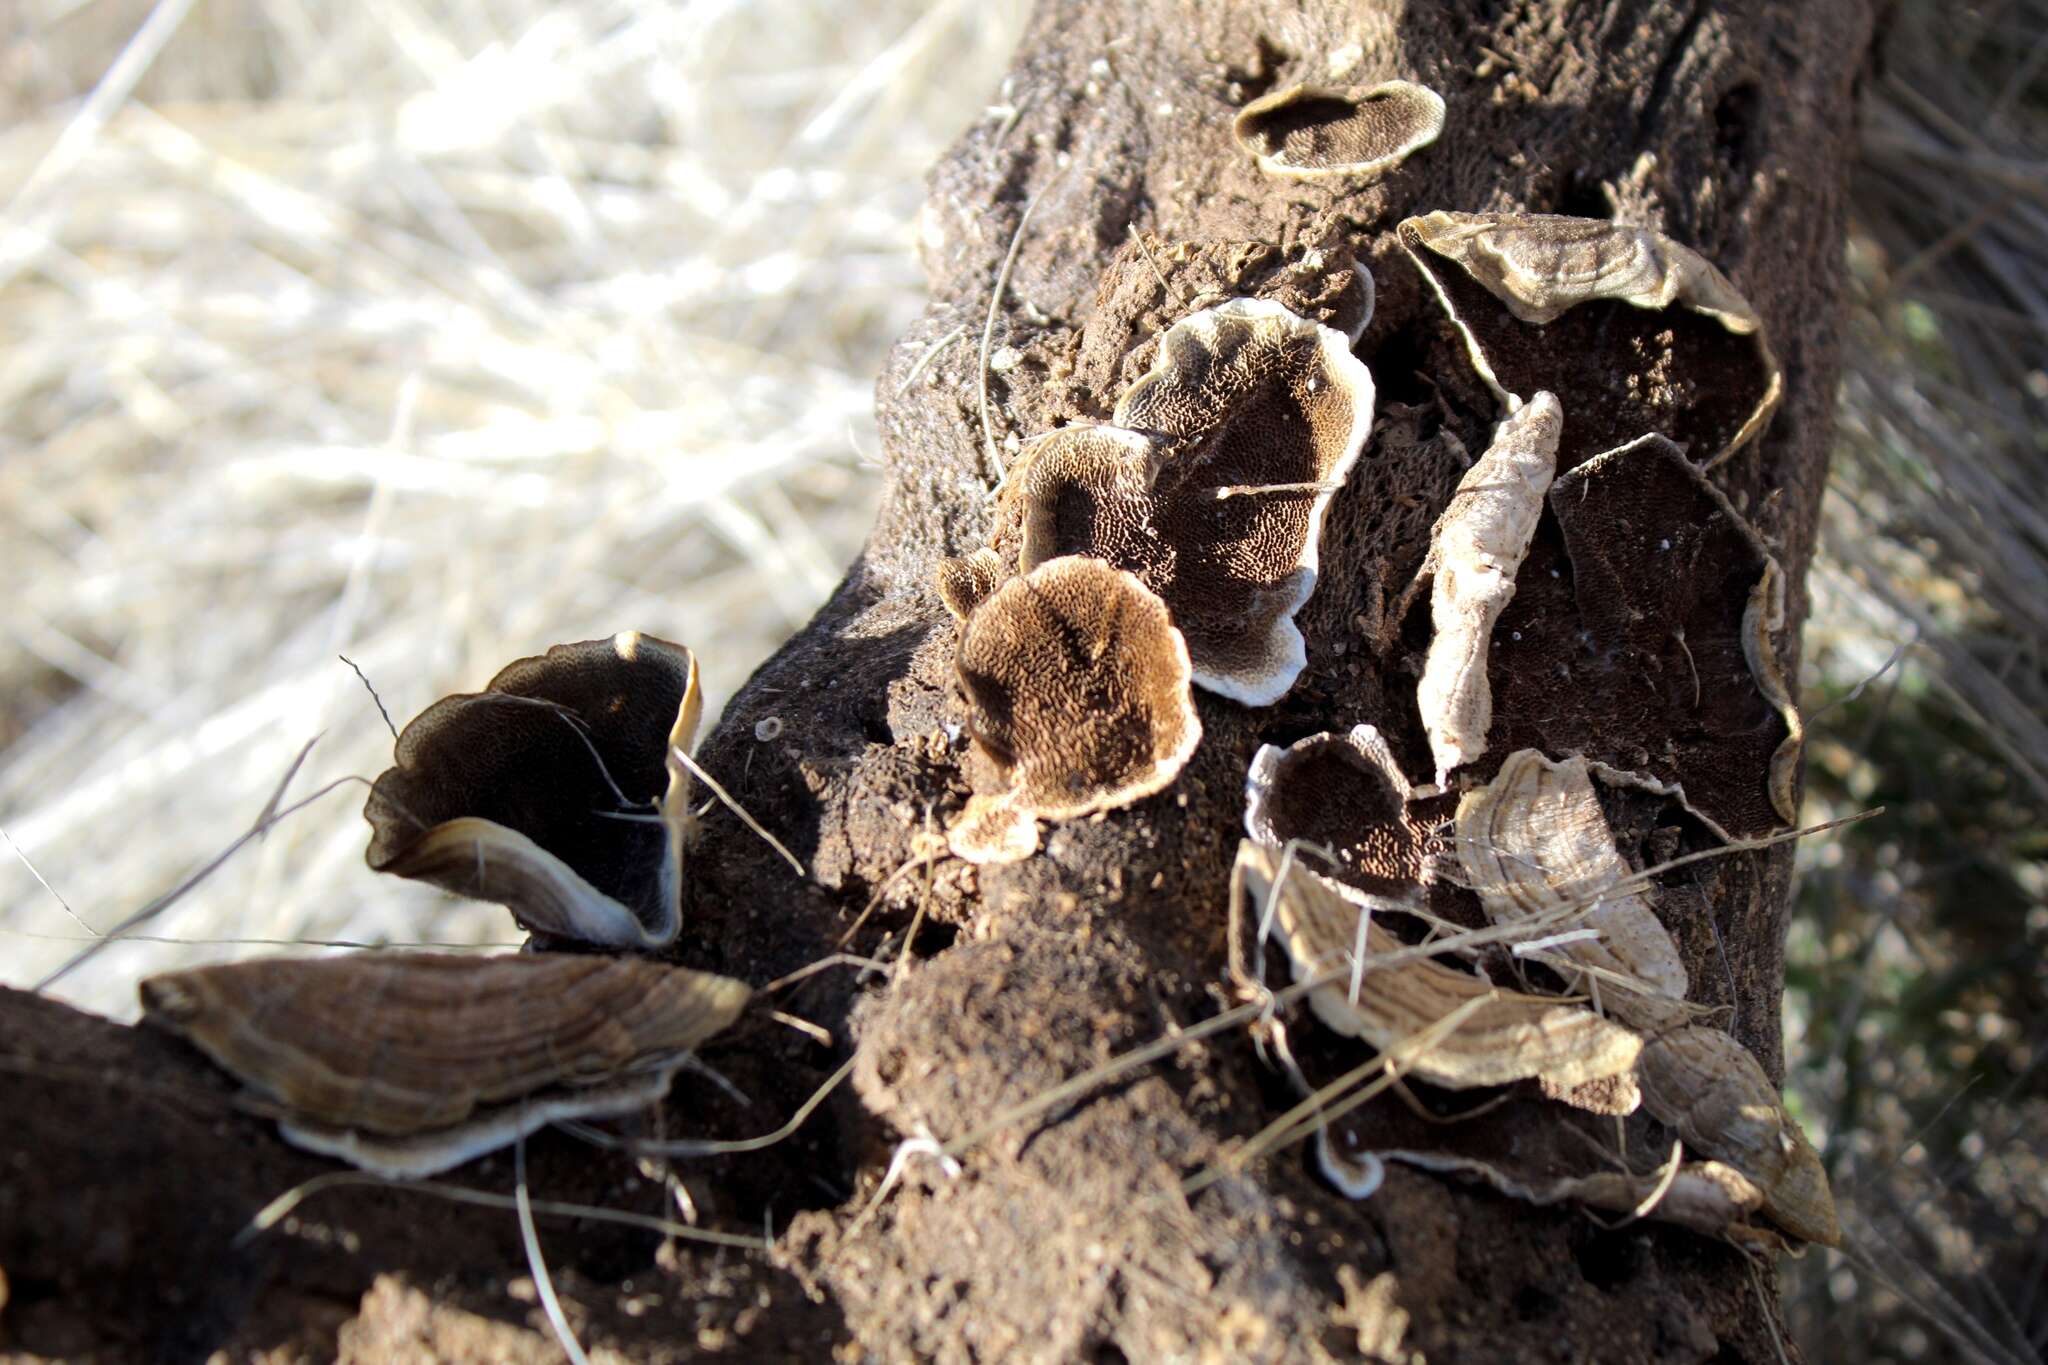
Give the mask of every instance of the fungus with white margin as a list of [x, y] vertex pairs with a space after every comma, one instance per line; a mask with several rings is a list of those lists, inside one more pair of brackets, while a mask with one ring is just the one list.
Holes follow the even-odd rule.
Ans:
[[1399, 238], [1458, 328], [1476, 370], [1509, 412], [1539, 389], [1562, 394], [1571, 415], [1559, 461], [1560, 468], [1654, 430], [1684, 441], [1703, 465], [1711, 469], [1760, 433], [1782, 398], [1782, 375], [1756, 311], [1717, 268], [1696, 252], [1650, 229], [1593, 219], [1526, 213], [1456, 213], [1440, 211], [1402, 221]]
[[1038, 847], [1037, 820], [1066, 820], [1125, 806], [1172, 784], [1198, 743], [1202, 730], [1193, 704], [1187, 648], [1164, 603], [1131, 574], [1093, 558], [1063, 556], [1008, 581], [978, 605], [962, 626], [956, 664], [974, 744], [968, 769], [978, 791], [947, 834], [956, 855], [976, 863], [1003, 863], [1027, 857]]
[[1541, 392], [1500, 422], [1488, 449], [1463, 477], [1436, 526], [1421, 575], [1432, 578], [1431, 609], [1433, 632], [1417, 689], [1417, 701], [1436, 767], [1436, 784], [1442, 787], [1451, 771], [1483, 755], [1492, 718], [1492, 698], [1487, 668], [1489, 645], [1496, 621], [1516, 592], [1516, 575], [1534, 535], [1555, 470], [1556, 451], [1565, 418], [1554, 394]]
[[1438, 138], [1445, 124], [1445, 103], [1433, 89], [1411, 82], [1396, 80], [1370, 86], [1295, 85], [1268, 94], [1245, 106], [1232, 124], [1235, 138], [1269, 175], [1302, 180], [1339, 177], [1364, 178], [1384, 173]]
[[395, 953], [309, 959], [269, 959], [211, 966], [146, 978], [140, 988], [145, 1021], [183, 1036], [253, 1090], [250, 1105], [277, 1118], [287, 1141], [391, 1178], [419, 1178], [448, 1169], [561, 1119], [617, 1115], [659, 1101], [691, 1051], [734, 1021], [751, 996], [740, 981], [641, 959], [541, 953], [483, 958], [453, 954]]
[[1251, 706], [1271, 705], [1287, 692], [1306, 665], [1305, 643], [1292, 617], [1314, 592], [1323, 515], [1362, 451], [1372, 421], [1373, 381], [1343, 335], [1264, 299], [1234, 299], [1184, 318], [1161, 336], [1157, 361], [1122, 397], [1111, 426], [1066, 429], [1039, 439], [1013, 479], [1011, 513], [1028, 531], [1022, 571], [1061, 555], [1098, 556], [1134, 573], [1165, 601], [1188, 644], [1196, 684]]
[[442, 698], [408, 724], [397, 741], [395, 763], [376, 780], [363, 814], [374, 830], [366, 860], [374, 870], [426, 881], [456, 894], [504, 904], [526, 929], [606, 947], [655, 948], [672, 942], [679, 930], [681, 881], [691, 779], [677, 756], [693, 739], [701, 710], [696, 664], [689, 650], [636, 631], [562, 646], [505, 666], [481, 692]]
[[1492, 636], [1494, 739], [1506, 748], [1582, 753], [1600, 776], [1675, 797], [1722, 838], [1756, 838], [1795, 821], [1803, 726], [1782, 674], [1775, 638], [1783, 623], [1783, 577], [1763, 540], [1696, 465], [1663, 437], [1652, 435], [1584, 462], [1555, 480], [1548, 499], [1556, 530], [1542, 533], [1517, 577], [1521, 587]]
[[1307, 736], [1286, 748], [1265, 744], [1255, 753], [1246, 775], [1245, 833], [1259, 844], [1276, 849], [1291, 841], [1308, 842], [1330, 851], [1337, 860], [1333, 878], [1355, 902], [1387, 909], [1416, 909], [1438, 841], [1409, 808], [1414, 792], [1381, 734], [1371, 725], [1358, 725], [1346, 734], [1323, 733]]

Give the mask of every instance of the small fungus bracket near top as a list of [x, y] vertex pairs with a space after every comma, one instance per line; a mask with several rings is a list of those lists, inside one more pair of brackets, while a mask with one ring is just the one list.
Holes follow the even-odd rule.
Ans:
[[1702, 466], [1712, 468], [1760, 434], [1782, 398], [1782, 375], [1756, 310], [1714, 265], [1696, 252], [1651, 229], [1592, 219], [1529, 213], [1459, 213], [1439, 211], [1402, 221], [1398, 237], [1464, 339], [1473, 366], [1508, 412], [1541, 389], [1558, 394], [1571, 418], [1559, 456], [1559, 470], [1655, 430], [1681, 443]]
[[527, 929], [606, 947], [654, 948], [672, 942], [679, 929], [682, 868], [691, 779], [677, 756], [694, 738], [702, 706], [695, 661], [689, 650], [635, 631], [604, 639], [561, 645], [501, 669], [483, 692], [443, 697], [404, 727], [392, 767], [377, 778], [363, 813], [374, 830], [366, 859], [374, 870], [426, 881], [456, 894], [504, 904]]
[[1363, 178], [1384, 174], [1417, 150], [1435, 141], [1445, 125], [1445, 103], [1433, 89], [1411, 82], [1396, 80], [1370, 86], [1293, 85], [1270, 93], [1245, 106], [1233, 123], [1234, 137], [1268, 174], [1289, 179]]

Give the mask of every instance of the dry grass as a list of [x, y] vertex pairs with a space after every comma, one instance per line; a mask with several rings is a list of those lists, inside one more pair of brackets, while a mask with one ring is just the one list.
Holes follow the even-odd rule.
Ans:
[[[315, 8], [283, 0], [30, 2], [0, 27], [0, 413], [0, 825], [78, 918], [0, 846], [0, 981], [32, 982], [79, 944], [178, 881], [253, 818], [299, 745], [324, 732], [294, 791], [388, 762], [390, 735], [343, 654], [361, 666], [399, 720], [549, 643], [637, 627], [697, 647], [712, 708], [824, 598], [865, 535], [877, 491], [870, 392], [885, 348], [922, 306], [912, 230], [924, 172], [995, 90], [1022, 18], [1020, 2], [867, 0], [855, 22], [830, 3], [373, 3]], [[358, 797], [347, 788], [284, 824], [150, 926], [172, 937], [402, 941], [510, 937], [503, 918], [367, 872]], [[138, 974], [251, 949], [142, 943], [112, 948], [58, 988], [69, 999], [129, 1015]]]
[[[1025, 0], [886, 0], [644, 5], [634, 0], [377, 0], [318, 7], [277, 0], [28, 0], [0, 10], [0, 627], [0, 826], [46, 880], [0, 843], [0, 983], [25, 984], [199, 866], [252, 819], [304, 740], [325, 733], [292, 792], [383, 766], [390, 740], [346, 653], [400, 719], [548, 643], [636, 627], [697, 646], [713, 706], [822, 599], [868, 527], [876, 488], [870, 391], [883, 351], [922, 303], [912, 238], [924, 171], [997, 86]], [[2045, 816], [2048, 812], [2048, 512], [2040, 493], [2048, 428], [2048, 0], [1903, 1], [1892, 12], [1890, 69], [1872, 83], [1851, 261], [1859, 294], [1842, 441], [1817, 573], [1806, 685], [1816, 715], [1812, 819], [1883, 801], [1896, 818], [1813, 854], [1793, 954], [1793, 1088], [1827, 1150], [1865, 1258], [1808, 1257], [1793, 1280], [1795, 1319], [1818, 1359], [2024, 1359], [2048, 1341], [2048, 1010]], [[178, 939], [505, 939], [504, 917], [368, 874], [356, 797], [339, 792], [290, 820], [151, 926]], [[111, 949], [62, 986], [69, 999], [129, 1015], [137, 975], [250, 949], [143, 941]]]

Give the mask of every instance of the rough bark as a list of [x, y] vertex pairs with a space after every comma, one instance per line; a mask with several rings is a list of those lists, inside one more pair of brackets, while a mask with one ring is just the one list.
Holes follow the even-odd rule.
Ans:
[[[1392, 237], [1400, 217], [1439, 208], [1623, 214], [1697, 247], [1760, 309], [1787, 375], [1786, 402], [1763, 440], [1714, 473], [1801, 582], [1810, 551], [1835, 402], [1846, 137], [1872, 15], [1867, 0], [1256, 2], [1196, 6], [1047, 0], [994, 112], [935, 171], [921, 239], [933, 297], [877, 386], [891, 486], [869, 546], [827, 608], [736, 695], [700, 759], [813, 870], [807, 885], [720, 811], [693, 856], [679, 960], [763, 982], [824, 956], [880, 889], [855, 950], [900, 940], [921, 912], [912, 967], [889, 983], [823, 972], [777, 1002], [835, 1031], [831, 1050], [765, 1024], [711, 1052], [752, 1107], [698, 1086], [670, 1103], [669, 1130], [732, 1136], [770, 1129], [850, 1053], [855, 1080], [788, 1144], [690, 1167], [689, 1184], [719, 1226], [782, 1232], [772, 1259], [715, 1253], [585, 1222], [543, 1222], [541, 1236], [586, 1341], [653, 1358], [806, 1355], [852, 1344], [881, 1358], [1312, 1358], [1775, 1360], [1773, 1297], [1734, 1250], [1650, 1223], [1605, 1232], [1571, 1209], [1539, 1209], [1398, 1166], [1371, 1200], [1345, 1201], [1289, 1148], [1183, 1198], [1178, 1187], [1292, 1102], [1242, 1033], [1223, 1033], [980, 1144], [955, 1179], [913, 1159], [887, 1198], [862, 1215], [901, 1139], [958, 1137], [1010, 1104], [1223, 1007], [1225, 894], [1248, 761], [1259, 743], [1374, 722], [1417, 774], [1429, 766], [1412, 696], [1426, 623], [1389, 618], [1459, 470], [1444, 433], [1477, 452], [1496, 413]], [[988, 381], [998, 446], [1072, 420], [1102, 420], [1181, 307], [1129, 240], [1132, 228], [1187, 250], [1168, 269], [1176, 293], [1277, 293], [1337, 306], [1351, 261], [1374, 272], [1379, 310], [1358, 348], [1381, 388], [1374, 442], [1329, 512], [1319, 590], [1302, 614], [1309, 669], [1281, 703], [1257, 711], [1199, 693], [1204, 742], [1173, 789], [1107, 817], [1050, 827], [1038, 857], [981, 871], [943, 857], [903, 874], [964, 801], [951, 623], [931, 587], [935, 558], [979, 544], [987, 507], [976, 345], [1003, 254], [1035, 197], [996, 327], [1018, 359]], [[325, 1168], [232, 1107], [228, 1085], [182, 1045], [24, 997], [0, 996], [8, 1118], [0, 1137], [0, 1348], [82, 1357], [302, 1354], [545, 1355], [511, 1217], [364, 1186], [322, 1194], [290, 1227], [238, 1249], [228, 1239], [265, 1200]], [[1364, 186], [1273, 180], [1230, 140], [1235, 109], [1276, 85], [1332, 76], [1426, 82], [1449, 103], [1443, 139]], [[1721, 859], [1663, 889], [1698, 1000], [1732, 1008], [1735, 1032], [1777, 1073], [1788, 854]], [[549, 1137], [533, 1144], [537, 1195], [654, 1211], [663, 1196], [625, 1161]], [[1674, 830], [1689, 849], [1708, 836], [1647, 796], [1621, 795], [1612, 809], [1629, 854]], [[1391, 1101], [1362, 1120], [1412, 1146], [1430, 1133]], [[1488, 1116], [1504, 1132], [1549, 1121], [1533, 1091]], [[465, 1184], [505, 1189], [508, 1158], [463, 1171]], [[1637, 1116], [1631, 1143], [1660, 1140]]]

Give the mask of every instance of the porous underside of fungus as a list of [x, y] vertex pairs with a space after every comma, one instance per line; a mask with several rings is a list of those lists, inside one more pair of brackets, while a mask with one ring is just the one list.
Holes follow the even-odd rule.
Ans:
[[457, 1164], [555, 1118], [616, 1112], [662, 1094], [681, 1057], [733, 1022], [750, 996], [743, 982], [641, 959], [542, 954], [496, 957], [409, 953], [310, 959], [264, 959], [151, 976], [140, 987], [145, 1020], [182, 1035], [247, 1086], [281, 1119], [294, 1142], [382, 1171], [416, 1175]]
[[1296, 983], [1328, 977], [1308, 993], [1311, 1010], [1327, 1028], [1388, 1054], [1399, 1071], [1447, 1088], [1463, 1089], [1537, 1078], [1565, 1087], [1630, 1071], [1642, 1044], [1636, 1033], [1608, 1021], [1576, 1002], [1500, 989], [1462, 969], [1419, 955], [1330, 883], [1296, 861], [1279, 877], [1279, 853], [1249, 840], [1241, 842], [1233, 877], [1233, 914], [1241, 935], [1254, 923], [1282, 947]]
[[1759, 434], [1782, 397], [1782, 376], [1756, 312], [1719, 270], [1699, 254], [1652, 230], [1592, 219], [1523, 213], [1438, 212], [1403, 221], [1399, 238], [1450, 314], [1481, 377], [1508, 409], [1543, 389], [1561, 394], [1569, 411], [1558, 466], [1560, 470], [1654, 430], [1677, 439], [1707, 468], [1721, 461]]
[[1006, 575], [1002, 558], [994, 549], [983, 547], [964, 556], [941, 558], [935, 574], [936, 589], [944, 605], [956, 621], [964, 622], [980, 604], [998, 588]]
[[1164, 600], [1188, 645], [1196, 684], [1249, 705], [1269, 705], [1285, 694], [1307, 662], [1304, 641], [1292, 618], [1314, 590], [1324, 511], [1362, 451], [1372, 419], [1373, 381], [1343, 335], [1263, 299], [1234, 299], [1184, 318], [1160, 338], [1157, 362], [1118, 402], [1114, 425], [1061, 429], [1032, 442], [1011, 474], [1004, 522], [1022, 528], [1019, 568], [1027, 572], [1055, 557], [1086, 554], [1129, 570]]
[[1695, 465], [1663, 437], [1650, 436], [1587, 461], [1553, 483], [1546, 517], [1517, 576], [1517, 592], [1492, 633], [1493, 744], [1584, 755], [1601, 773], [1677, 797], [1724, 839], [1760, 836], [1794, 820], [1801, 725], [1784, 683], [1774, 635], [1782, 620], [1782, 578], [1761, 539]]
[[1445, 103], [1436, 92], [1418, 84], [1397, 80], [1369, 86], [1294, 85], [1262, 96], [1241, 110], [1232, 127], [1237, 141], [1271, 175], [1297, 179], [1374, 176], [1390, 170], [1415, 151], [1435, 141], [1445, 125]]
[[1555, 471], [1556, 453], [1564, 417], [1555, 395], [1541, 392], [1500, 422], [1487, 449], [1460, 482], [1437, 525], [1423, 573], [1431, 577], [1432, 636], [1417, 689], [1417, 703], [1436, 766], [1436, 783], [1442, 786], [1450, 771], [1483, 755], [1493, 714], [1487, 667], [1492, 628], [1516, 591], [1516, 575], [1534, 536]]
[[1051, 560], [1004, 584], [976, 609], [962, 627], [956, 662], [974, 745], [969, 767], [977, 792], [948, 836], [955, 853], [973, 862], [1005, 862], [1028, 856], [1037, 846], [1036, 821], [1069, 819], [1128, 805], [1171, 784], [1198, 743], [1202, 729], [1193, 704], [1188, 651], [1164, 603], [1133, 575], [1094, 558], [1070, 557]]
[[1433, 853], [1442, 841], [1409, 809], [1412, 789], [1381, 734], [1371, 725], [1359, 725], [1346, 734], [1319, 733], [1285, 748], [1266, 744], [1256, 752], [1247, 773], [1244, 830], [1256, 842], [1276, 849], [1294, 840], [1319, 847], [1335, 855], [1334, 877], [1347, 889], [1388, 909], [1417, 905]]
[[1553, 761], [1534, 749], [1509, 754], [1491, 784], [1461, 797], [1456, 818], [1456, 851], [1466, 885], [1479, 895], [1490, 920], [1497, 924], [1529, 924], [1536, 938], [1592, 930], [1598, 937], [1563, 940], [1541, 958], [1621, 1020], [1651, 1032], [1686, 1022], [1676, 1003], [1684, 1001], [1689, 984], [1678, 946], [1651, 908], [1649, 885], [1634, 882], [1634, 873], [1617, 848], [1582, 757]]
[[429, 882], [457, 894], [505, 904], [528, 929], [611, 947], [666, 945], [678, 933], [683, 835], [691, 780], [674, 753], [690, 744], [702, 709], [694, 658], [687, 649], [633, 631], [605, 639], [560, 645], [501, 669], [483, 692], [444, 697], [414, 719], [398, 738], [394, 765], [377, 779], [364, 811], [374, 833], [366, 857], [373, 869]]

